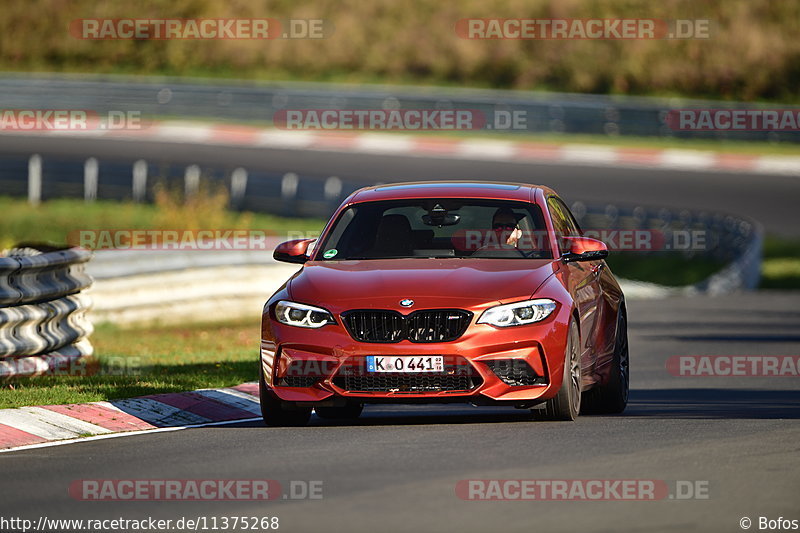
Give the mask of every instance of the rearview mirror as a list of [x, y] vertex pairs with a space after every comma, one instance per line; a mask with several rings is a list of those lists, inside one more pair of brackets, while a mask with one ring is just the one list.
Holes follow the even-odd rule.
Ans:
[[428, 226], [434, 226], [438, 227], [445, 226], [450, 226], [458, 224], [460, 220], [460, 215], [454, 214], [433, 214], [422, 215], [422, 219], [423, 223]]
[[276, 248], [273, 254], [274, 260], [290, 263], [303, 264], [309, 260], [307, 253], [309, 246], [317, 239], [298, 239], [281, 243]]
[[457, 214], [450, 214], [441, 204], [437, 203], [429, 212], [428, 214], [422, 216], [422, 220], [425, 225], [438, 227], [456, 225], [459, 221], [461, 217]]
[[586, 237], [565, 237], [564, 240], [569, 243], [570, 247], [569, 252], [563, 254], [562, 259], [566, 262], [592, 261], [605, 259], [608, 255], [608, 249], [605, 243], [599, 240]]

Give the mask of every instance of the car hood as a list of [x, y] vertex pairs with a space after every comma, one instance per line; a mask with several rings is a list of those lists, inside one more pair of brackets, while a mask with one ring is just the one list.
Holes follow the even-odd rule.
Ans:
[[466, 307], [522, 299], [530, 296], [554, 272], [555, 264], [549, 260], [469, 259], [412, 259], [406, 259], [316, 262], [308, 262], [289, 282], [289, 292], [292, 300], [313, 304], [340, 311], [359, 307], [401, 309], [398, 302], [402, 299], [412, 299], [415, 303], [412, 309], [451, 306]]

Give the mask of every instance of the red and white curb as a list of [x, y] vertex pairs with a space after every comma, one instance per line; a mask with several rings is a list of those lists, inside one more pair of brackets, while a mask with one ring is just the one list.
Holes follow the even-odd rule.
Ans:
[[258, 395], [258, 384], [247, 383], [232, 388], [204, 389], [182, 393], [161, 394], [128, 399], [77, 404], [24, 407], [0, 410], [0, 452], [71, 442], [75, 439], [88, 440], [95, 436], [137, 433], [161, 429], [179, 429], [189, 427], [200, 427], [228, 422], [257, 419], [261, 416]]
[[510, 162], [667, 169], [696, 171], [737, 172], [800, 176], [800, 157], [779, 155], [753, 155], [694, 150], [619, 147], [585, 144], [558, 144], [523, 141], [481, 139], [463, 139], [428, 136], [418, 136], [385, 132], [302, 131], [258, 128], [245, 126], [183, 122], [154, 122], [141, 129], [109, 130], [98, 129], [82, 131], [72, 130], [51, 130], [30, 132], [12, 131], [3, 134], [27, 134], [135, 140], [212, 145], [248, 146], [292, 150], [317, 151], [473, 160], [489, 160]]

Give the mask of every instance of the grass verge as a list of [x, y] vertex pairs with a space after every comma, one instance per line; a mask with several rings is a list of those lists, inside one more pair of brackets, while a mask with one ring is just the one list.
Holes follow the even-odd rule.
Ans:
[[632, 252], [611, 254], [607, 260], [609, 266], [616, 277], [632, 280], [643, 281], [673, 287], [691, 285], [702, 281], [723, 268], [725, 263], [711, 259], [700, 257], [688, 258], [676, 253], [665, 253], [643, 254]]
[[92, 337], [100, 372], [89, 376], [48, 376], [32, 378], [20, 378], [4, 382], [0, 387], [0, 408], [55, 404], [78, 403], [126, 398], [161, 393], [180, 392], [202, 388], [234, 386], [257, 378], [259, 323], [254, 321], [126, 330], [122, 330], [110, 324], [100, 324]]
[[761, 288], [776, 289], [800, 289], [800, 242], [790, 239], [774, 237], [766, 237], [764, 245], [764, 252], [762, 270]]
[[234, 212], [226, 209], [227, 195], [221, 192], [189, 204], [180, 203], [169, 196], [156, 198], [154, 205], [99, 200], [93, 203], [72, 199], [54, 199], [33, 207], [21, 199], [0, 196], [0, 249], [7, 248], [24, 241], [47, 242], [54, 244], [67, 243], [71, 233], [83, 230], [111, 230], [115, 229], [136, 230], [167, 229], [173, 230], [232, 229], [260, 230], [273, 235], [286, 235], [288, 231], [319, 232], [326, 222], [321, 219], [289, 218], [266, 214], [247, 212]]

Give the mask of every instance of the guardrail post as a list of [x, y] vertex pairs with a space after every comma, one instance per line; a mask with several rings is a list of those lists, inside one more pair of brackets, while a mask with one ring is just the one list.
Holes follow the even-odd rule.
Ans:
[[191, 165], [186, 168], [184, 179], [185, 181], [185, 197], [189, 198], [197, 194], [199, 189], [200, 175], [201, 173], [198, 165]]
[[147, 170], [147, 162], [141, 159], [134, 162], [132, 169], [132, 194], [134, 202], [140, 202], [144, 201], [146, 194]]
[[39, 205], [41, 201], [42, 177], [42, 167], [41, 156], [35, 154], [30, 157], [28, 167], [28, 200], [30, 205], [35, 206]]
[[295, 202], [297, 194], [299, 182], [299, 178], [297, 174], [293, 173], [286, 173], [283, 177], [281, 183], [281, 197], [283, 201], [284, 213], [289, 216], [295, 215]]
[[334, 202], [338, 200], [341, 194], [342, 190], [342, 183], [341, 179], [336, 176], [331, 176], [325, 181], [324, 188], [324, 196], [327, 201]]
[[236, 208], [242, 207], [246, 191], [248, 177], [248, 173], [244, 168], [238, 167], [231, 173], [231, 205]]
[[84, 198], [86, 202], [91, 202], [96, 201], [98, 184], [98, 162], [96, 158], [91, 157], [86, 160], [84, 166]]

